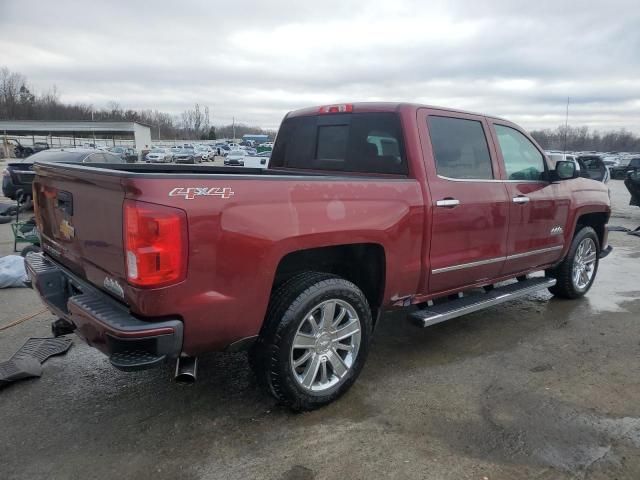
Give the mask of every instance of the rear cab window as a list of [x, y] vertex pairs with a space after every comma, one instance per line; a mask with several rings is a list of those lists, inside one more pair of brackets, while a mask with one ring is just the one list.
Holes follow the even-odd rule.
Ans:
[[307, 116], [291, 117], [284, 120], [278, 133], [270, 161], [270, 168], [285, 168], [381, 174], [407, 175], [408, 171], [402, 136], [402, 129], [398, 114], [394, 112], [364, 112], [356, 113], [322, 114]]

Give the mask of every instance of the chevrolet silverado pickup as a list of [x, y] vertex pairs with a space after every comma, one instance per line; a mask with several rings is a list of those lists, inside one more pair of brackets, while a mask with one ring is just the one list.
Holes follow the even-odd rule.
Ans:
[[546, 288], [556, 297], [574, 299], [583, 296], [593, 285], [600, 259], [609, 253], [606, 225], [611, 212], [607, 186], [578, 175], [574, 162], [558, 161], [552, 167], [536, 142], [521, 128], [503, 119], [448, 109], [401, 103], [359, 103], [322, 106], [291, 112], [283, 119], [267, 169], [183, 165], [36, 163], [33, 197], [44, 253], [29, 255], [26, 262], [32, 285], [58, 319], [52, 326], [55, 335], [74, 332], [107, 355], [114, 367], [124, 370], [147, 369], [174, 358], [177, 377], [195, 379], [198, 356], [209, 351], [246, 351], [259, 383], [284, 404], [299, 411], [317, 408], [339, 397], [352, 385], [363, 368], [376, 322], [383, 311], [405, 307], [408, 318], [422, 328]]

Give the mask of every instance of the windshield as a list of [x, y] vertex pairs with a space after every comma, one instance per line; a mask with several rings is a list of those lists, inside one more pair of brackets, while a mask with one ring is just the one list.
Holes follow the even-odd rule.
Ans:
[[155, 148], [151, 150], [151, 153], [165, 153], [165, 150], [160, 148]]

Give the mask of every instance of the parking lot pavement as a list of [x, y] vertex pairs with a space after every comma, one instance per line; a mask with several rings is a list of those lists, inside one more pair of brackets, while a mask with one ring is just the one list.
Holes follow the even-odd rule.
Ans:
[[[187, 387], [172, 383], [171, 367], [129, 374], [112, 369], [105, 357], [76, 340], [68, 355], [47, 360], [42, 378], [25, 381], [0, 390], [0, 477], [4, 479], [88, 479], [92, 478], [179, 479], [379, 479], [639, 479], [640, 474], [640, 238], [612, 231], [609, 240], [616, 250], [601, 263], [595, 286], [584, 300], [559, 301], [544, 293], [421, 330], [406, 322], [400, 313], [386, 315], [378, 326], [370, 355], [361, 377], [344, 398], [322, 410], [294, 415], [260, 391], [247, 367], [245, 354], [213, 354], [201, 360], [198, 383]], [[0, 359], [7, 359], [29, 336], [47, 336], [51, 315], [45, 314], [0, 333]], [[30, 289], [0, 290], [0, 326], [42, 307]], [[628, 195], [621, 181], [610, 182], [615, 212], [610, 223], [630, 227], [640, 226], [640, 208], [626, 206]], [[9, 226], [0, 224], [0, 254], [9, 253]]]

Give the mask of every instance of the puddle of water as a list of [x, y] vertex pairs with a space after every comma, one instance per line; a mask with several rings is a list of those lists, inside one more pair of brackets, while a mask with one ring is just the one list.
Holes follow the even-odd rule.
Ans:
[[637, 265], [638, 261], [633, 257], [637, 253], [637, 249], [616, 246], [611, 254], [600, 262], [595, 282], [592, 288], [585, 297], [593, 311], [604, 312], [628, 312], [623, 303], [640, 298], [640, 269]]

